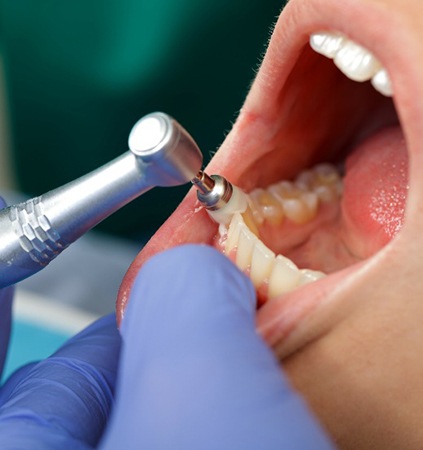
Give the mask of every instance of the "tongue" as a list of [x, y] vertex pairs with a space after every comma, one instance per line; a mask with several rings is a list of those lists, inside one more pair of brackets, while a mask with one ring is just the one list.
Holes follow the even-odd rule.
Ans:
[[400, 127], [393, 127], [381, 131], [361, 143], [346, 161], [346, 175], [344, 179], [344, 192], [342, 204], [343, 228], [344, 240], [351, 253], [360, 258], [365, 258], [376, 252], [393, 238], [402, 226], [407, 195], [408, 185], [408, 159], [404, 136]]

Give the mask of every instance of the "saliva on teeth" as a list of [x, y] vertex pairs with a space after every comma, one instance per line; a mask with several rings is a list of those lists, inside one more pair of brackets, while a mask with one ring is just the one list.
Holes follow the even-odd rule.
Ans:
[[[202, 171], [193, 182], [199, 189], [198, 197], [212, 219], [219, 224], [220, 245], [224, 253], [236, 264], [238, 268], [248, 274], [258, 292], [265, 298], [271, 300], [304, 285], [315, 281], [325, 276], [323, 272], [297, 267], [295, 263], [281, 254], [277, 255], [259, 239], [259, 228], [266, 223], [275, 226], [282, 224], [285, 219], [297, 224], [303, 224], [315, 218], [320, 204], [337, 201], [342, 193], [342, 181], [334, 165], [322, 164], [299, 174], [294, 181], [283, 181], [274, 184], [265, 189], [258, 188], [247, 194], [237, 187], [230, 184], [218, 176], [207, 177]], [[215, 183], [220, 183], [214, 192]], [[220, 201], [226, 196], [225, 202]]]

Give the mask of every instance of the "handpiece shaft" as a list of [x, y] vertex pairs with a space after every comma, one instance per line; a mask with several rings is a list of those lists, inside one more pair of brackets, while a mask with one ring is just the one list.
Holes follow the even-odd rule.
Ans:
[[202, 155], [195, 143], [185, 130], [170, 117], [162, 113], [154, 113], [140, 120], [135, 126], [130, 136], [130, 146], [131, 150], [102, 167], [74, 181], [38, 197], [17, 205], [11, 206], [0, 211], [0, 288], [13, 284], [39, 271], [73, 242], [104, 219], [134, 199], [156, 186], [174, 186], [190, 182], [202, 165]]

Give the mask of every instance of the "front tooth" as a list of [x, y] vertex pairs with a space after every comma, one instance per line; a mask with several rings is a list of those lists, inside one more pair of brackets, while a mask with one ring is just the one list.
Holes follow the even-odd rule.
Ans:
[[365, 81], [372, 78], [380, 68], [380, 64], [376, 58], [367, 50], [354, 42], [346, 40], [334, 57], [334, 61], [336, 65], [346, 76], [355, 81]]
[[244, 271], [251, 265], [252, 255], [255, 244], [258, 239], [245, 225], [240, 227], [240, 231], [236, 256], [236, 264], [240, 270]]
[[271, 299], [297, 288], [300, 277], [300, 273], [296, 265], [290, 260], [282, 255], [278, 255], [275, 260], [272, 271], [269, 278], [268, 295], [269, 299]]
[[389, 76], [386, 70], [384, 69], [380, 69], [372, 78], [371, 82], [374, 88], [379, 92], [384, 95], [388, 97], [392, 96], [393, 92], [392, 93], [392, 88]]
[[344, 41], [344, 37], [338, 34], [321, 32], [319, 33], [315, 33], [310, 36], [310, 46], [317, 52], [329, 58], [333, 58], [341, 47]]
[[259, 288], [265, 280], [269, 277], [275, 258], [275, 254], [264, 244], [260, 241], [258, 239], [253, 250], [252, 256], [250, 273], [250, 277], [255, 287]]
[[241, 228], [243, 224], [243, 221], [240, 214], [238, 213], [233, 215], [233, 217], [229, 226], [228, 235], [225, 246], [225, 253], [229, 256], [231, 251], [238, 246], [239, 237]]

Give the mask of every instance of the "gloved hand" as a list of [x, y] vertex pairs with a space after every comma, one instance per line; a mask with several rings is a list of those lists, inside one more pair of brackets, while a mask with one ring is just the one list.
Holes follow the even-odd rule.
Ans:
[[123, 343], [116, 403], [111, 421], [101, 446], [102, 450], [131, 449], [267, 449], [310, 449], [317, 450], [333, 448], [300, 397], [292, 391], [272, 353], [255, 331], [255, 294], [251, 283], [230, 261], [210, 247], [189, 245], [170, 250], [152, 258], [140, 271], [132, 291], [131, 299], [121, 329]]
[[115, 316], [111, 315], [99, 320], [71, 339], [51, 357], [43, 361], [25, 366], [14, 373], [0, 390], [0, 446], [2, 450], [22, 449], [63, 450], [72, 449], [85, 450], [95, 448], [103, 432], [112, 405], [120, 348], [120, 336], [116, 326]]
[[[299, 397], [291, 391], [271, 352], [254, 332], [254, 294], [251, 284], [229, 261], [212, 249], [198, 246], [185, 246], [156, 256], [141, 270], [133, 291], [133, 297], [123, 323], [122, 333], [125, 344], [120, 363], [119, 386], [114, 413], [101, 445], [102, 450], [125, 448], [172, 449], [267, 449], [280, 448], [317, 450], [331, 448], [328, 441]], [[67, 343], [49, 359], [23, 367], [9, 379], [0, 391], [0, 449], [91, 449], [95, 447], [104, 429], [112, 404], [120, 347], [120, 340], [113, 315], [95, 323]]]
[[[83, 449], [94, 448], [102, 434], [111, 407], [120, 347], [120, 336], [117, 330], [115, 316], [111, 315], [98, 321], [66, 343], [56, 354], [42, 362], [30, 364], [17, 371], [0, 389], [0, 446], [1, 450], [16, 449]], [[9, 341], [13, 287], [0, 290], [0, 374], [3, 365]], [[6, 207], [5, 203], [0, 197], [0, 208]]]

